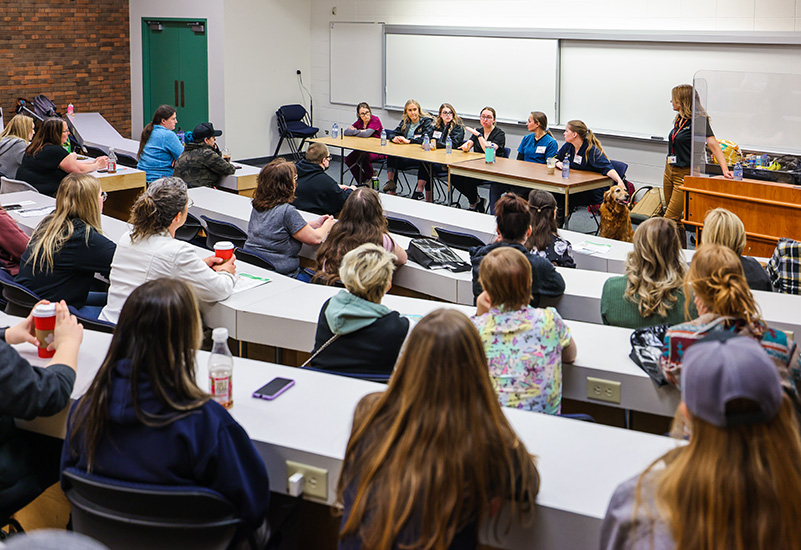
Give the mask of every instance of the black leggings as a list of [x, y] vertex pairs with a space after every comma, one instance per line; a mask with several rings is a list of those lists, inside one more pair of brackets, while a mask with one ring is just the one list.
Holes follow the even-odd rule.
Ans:
[[477, 204], [479, 200], [478, 187], [484, 181], [464, 176], [451, 176], [451, 185], [463, 194], [467, 199], [471, 205]]

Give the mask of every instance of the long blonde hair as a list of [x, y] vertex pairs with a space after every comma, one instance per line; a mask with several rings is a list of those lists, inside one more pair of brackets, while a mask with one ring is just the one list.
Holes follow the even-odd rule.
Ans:
[[32, 118], [21, 114], [17, 114], [10, 120], [0, 135], [0, 139], [7, 137], [17, 137], [29, 144], [29, 139], [34, 129], [34, 123]]
[[64, 178], [58, 187], [55, 210], [43, 220], [33, 233], [29, 245], [32, 250], [29, 260], [34, 272], [38, 269], [51, 272], [54, 268], [55, 256], [72, 236], [74, 232], [73, 220], [80, 219], [86, 224], [85, 238], [88, 245], [91, 229], [102, 235], [101, 214], [99, 199], [101, 188], [98, 179], [89, 174], [70, 173]]
[[405, 132], [408, 125], [412, 124], [411, 120], [408, 116], [406, 111], [409, 105], [416, 105], [418, 109], [419, 117], [419, 122], [424, 118], [430, 118], [430, 114], [423, 110], [418, 101], [414, 99], [410, 99], [405, 103], [401, 127], [401, 131]]
[[738, 216], [730, 211], [723, 208], [716, 208], [707, 212], [704, 221], [702, 237], [703, 244], [717, 244], [731, 248], [739, 257], [743, 254], [746, 244], [746, 235], [744, 225]]
[[628, 253], [625, 264], [625, 271], [627, 282], [624, 298], [637, 304], [641, 317], [648, 318], [655, 314], [664, 318], [679, 299], [679, 290], [683, 284], [687, 268], [683, 258], [675, 222], [669, 218], [649, 218], [639, 226], [634, 234], [632, 251]]
[[701, 104], [700, 99], [697, 92], [694, 92], [693, 86], [689, 84], [684, 84], [676, 86], [672, 89], [671, 94], [673, 101], [679, 104], [679, 108], [674, 119], [674, 124], [678, 123], [681, 119], [691, 119], [693, 112], [693, 97], [696, 101], [696, 115], [704, 118], [709, 119], [708, 115]]
[[566, 127], [577, 134], [583, 140], [588, 141], [587, 154], [593, 147], [597, 148], [605, 157], [606, 155], [600, 141], [582, 120], [572, 120], [567, 123]]
[[[509, 523], [516, 515], [521, 521], [531, 516], [539, 486], [539, 476], [533, 460], [504, 415], [491, 383], [484, 348], [476, 328], [466, 316], [454, 310], [439, 309], [423, 318], [413, 330], [387, 389], [366, 413], [355, 418], [338, 485], [337, 503], [343, 504], [346, 492], [352, 496], [352, 507], [340, 533], [342, 539], [357, 537], [365, 550], [387, 549], [398, 543], [409, 549], [439, 549], [448, 547], [457, 532], [471, 522], [483, 523], [490, 509], [490, 502], [497, 497], [512, 499]], [[398, 540], [408, 523], [412, 523], [415, 540]]]

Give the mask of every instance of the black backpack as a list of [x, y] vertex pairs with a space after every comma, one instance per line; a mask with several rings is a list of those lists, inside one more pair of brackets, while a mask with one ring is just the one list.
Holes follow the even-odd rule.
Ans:
[[431, 238], [418, 238], [411, 241], [407, 252], [409, 259], [419, 264], [427, 269], [447, 269], [453, 272], [463, 272], [471, 269], [471, 265], [463, 260], [448, 246], [438, 241]]

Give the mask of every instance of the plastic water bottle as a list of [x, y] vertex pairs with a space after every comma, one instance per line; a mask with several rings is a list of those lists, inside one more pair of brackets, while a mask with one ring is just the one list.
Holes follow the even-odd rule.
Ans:
[[485, 150], [485, 163], [494, 163], [495, 161], [495, 149], [494, 144], [490, 144]]
[[452, 140], [450, 136], [448, 136], [446, 140], [446, 154], [452, 154], [452, 150], [453, 146], [452, 144]]
[[430, 138], [428, 134], [425, 134], [423, 140], [423, 150], [427, 152], [431, 150], [431, 145]]
[[563, 166], [562, 167], [562, 177], [566, 179], [569, 178], [570, 169], [570, 165], [569, 161], [567, 157], [565, 157], [565, 158], [562, 162]]
[[109, 150], [107, 169], [107, 173], [112, 174], [117, 173], [117, 157], [115, 153], [115, 150], [112, 146]]
[[339, 129], [338, 124], [334, 121], [332, 128], [332, 138], [334, 139], [338, 139], [339, 137]]
[[225, 327], [214, 329], [212, 333], [213, 346], [208, 365], [210, 394], [213, 400], [226, 408], [231, 408], [233, 405], [232, 382], [233, 360], [232, 355], [227, 345], [228, 335], [228, 331]]
[[386, 146], [387, 144], [387, 133], [385, 129], [382, 129], [382, 131], [380, 135], [380, 145], [382, 146]]
[[73, 118], [74, 114], [74, 107], [72, 103], [69, 103], [67, 109], [67, 115], [68, 117]]
[[734, 167], [733, 172], [733, 179], [738, 181], [742, 181], [743, 179], [743, 168], [741, 163], [737, 162]]

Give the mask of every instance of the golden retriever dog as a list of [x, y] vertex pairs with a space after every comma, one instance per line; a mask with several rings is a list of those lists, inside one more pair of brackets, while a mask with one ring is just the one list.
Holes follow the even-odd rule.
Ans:
[[607, 190], [604, 194], [604, 200], [600, 207], [600, 236], [606, 238], [629, 242], [633, 242], [633, 232], [628, 205], [629, 194], [619, 186], [615, 185]]

